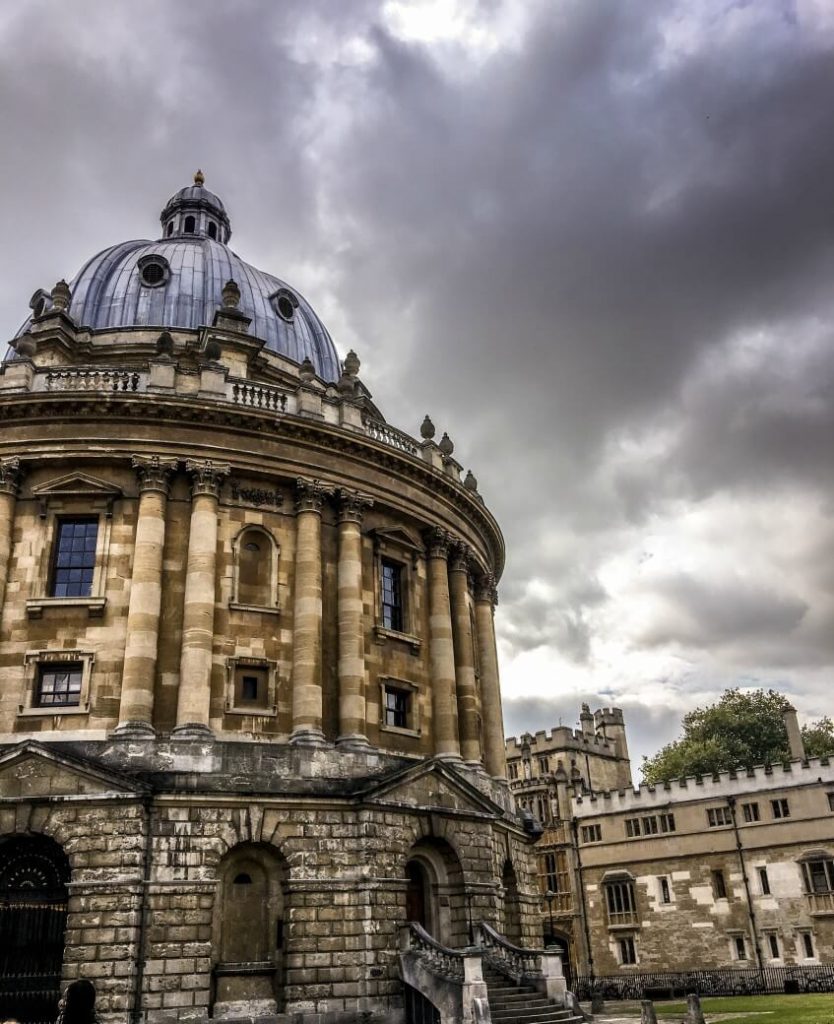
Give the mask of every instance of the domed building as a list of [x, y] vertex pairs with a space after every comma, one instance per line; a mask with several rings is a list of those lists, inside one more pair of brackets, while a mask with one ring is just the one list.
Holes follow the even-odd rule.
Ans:
[[309, 1024], [360, 1020], [473, 1019], [475, 1000], [489, 1019], [482, 961], [555, 992], [550, 958], [523, 957], [513, 946], [540, 944], [529, 832], [515, 815], [507, 784], [492, 606], [504, 556], [501, 533], [445, 434], [439, 443], [427, 417], [417, 439], [386, 423], [361, 380], [355, 354], [340, 360], [326, 328], [297, 289], [241, 260], [229, 247], [232, 226], [223, 204], [198, 175], [164, 205], [160, 239], [121, 242], [92, 257], [70, 282], [36, 292], [0, 374], [0, 1011], [24, 1021], [53, 1020], [59, 987], [81, 976], [95, 983], [103, 1022], [164, 1021], [302, 1014]]

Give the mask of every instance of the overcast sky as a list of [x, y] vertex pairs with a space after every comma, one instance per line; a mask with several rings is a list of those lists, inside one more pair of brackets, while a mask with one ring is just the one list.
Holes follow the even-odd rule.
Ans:
[[624, 707], [635, 761], [675, 736], [682, 712], [716, 698], [725, 686], [775, 687], [794, 700], [804, 720], [832, 712], [834, 641], [834, 7], [829, 0], [387, 0], [142, 0], [10, 0], [0, 6], [0, 178], [5, 255], [0, 283], [0, 321], [10, 337], [25, 317], [33, 290], [72, 276], [91, 254], [124, 238], [157, 237], [163, 202], [200, 167], [230, 211], [236, 252], [301, 289], [328, 326], [342, 356], [353, 346], [362, 360], [361, 376], [390, 421], [415, 434], [426, 411], [446, 431], [504, 529], [509, 553], [497, 616], [508, 735], [577, 721], [580, 702]]

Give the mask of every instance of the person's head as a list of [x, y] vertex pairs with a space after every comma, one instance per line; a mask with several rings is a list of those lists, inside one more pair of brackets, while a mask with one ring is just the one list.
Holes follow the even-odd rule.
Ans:
[[96, 994], [94, 987], [91, 982], [85, 979], [81, 979], [70, 983], [65, 992], [63, 998], [63, 1024], [90, 1024], [94, 1019], [94, 1011]]

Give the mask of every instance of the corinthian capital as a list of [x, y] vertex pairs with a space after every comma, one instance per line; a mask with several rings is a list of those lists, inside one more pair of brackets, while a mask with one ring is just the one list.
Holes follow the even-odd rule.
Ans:
[[192, 498], [201, 495], [207, 495], [218, 498], [225, 478], [229, 473], [231, 468], [228, 463], [220, 463], [209, 460], [186, 460], [185, 467], [187, 473], [192, 477]]
[[352, 491], [345, 489], [339, 489], [336, 494], [338, 505], [338, 521], [361, 523], [366, 510], [373, 506], [373, 499], [356, 491]]
[[319, 479], [308, 480], [299, 477], [296, 481], [296, 497], [295, 502], [296, 512], [311, 511], [320, 514], [325, 500], [333, 495], [332, 489], [325, 487]]
[[132, 465], [136, 472], [139, 484], [140, 493], [147, 491], [159, 491], [167, 496], [171, 477], [176, 470], [178, 465], [177, 460], [172, 458], [164, 458], [157, 455], [146, 456], [134, 455], [132, 459]]
[[450, 571], [468, 573], [470, 568], [472, 553], [470, 546], [463, 542], [459, 541], [452, 542], [450, 553]]
[[451, 535], [444, 529], [440, 527], [432, 527], [424, 531], [423, 535], [429, 558], [440, 558], [447, 559], [452, 541]]
[[23, 474], [20, 464], [19, 458], [15, 457], [0, 459], [0, 492], [6, 493], [16, 496], [18, 493], [19, 487]]
[[492, 573], [484, 573], [477, 576], [475, 584], [475, 597], [477, 602], [488, 602], [494, 607], [498, 604], [497, 588], [495, 579]]

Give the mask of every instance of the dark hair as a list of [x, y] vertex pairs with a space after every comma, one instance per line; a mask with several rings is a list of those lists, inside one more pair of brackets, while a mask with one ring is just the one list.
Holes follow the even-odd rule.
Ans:
[[95, 1010], [96, 993], [93, 984], [84, 978], [71, 983], [65, 991], [62, 1002], [62, 1009], [58, 1019], [62, 1024], [94, 1024], [96, 1019]]

